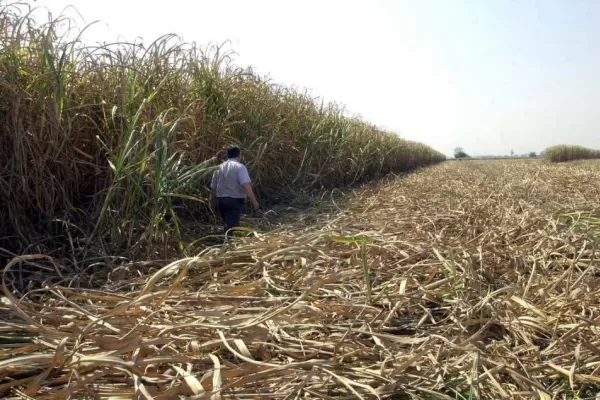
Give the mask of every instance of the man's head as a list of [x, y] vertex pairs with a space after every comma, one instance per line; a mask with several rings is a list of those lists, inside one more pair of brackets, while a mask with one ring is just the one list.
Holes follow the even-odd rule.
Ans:
[[227, 150], [227, 155], [228, 159], [231, 159], [240, 158], [241, 155], [241, 151], [239, 147], [232, 147]]

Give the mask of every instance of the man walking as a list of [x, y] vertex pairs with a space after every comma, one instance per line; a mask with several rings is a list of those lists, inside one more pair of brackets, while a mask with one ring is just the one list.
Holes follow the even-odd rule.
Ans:
[[241, 150], [237, 147], [231, 147], [227, 152], [228, 159], [220, 165], [213, 175], [211, 185], [211, 206], [219, 212], [224, 221], [224, 229], [227, 236], [231, 235], [230, 229], [239, 226], [242, 213], [246, 197], [250, 199], [255, 210], [259, 210], [259, 205], [253, 192], [250, 179], [247, 168], [241, 162]]

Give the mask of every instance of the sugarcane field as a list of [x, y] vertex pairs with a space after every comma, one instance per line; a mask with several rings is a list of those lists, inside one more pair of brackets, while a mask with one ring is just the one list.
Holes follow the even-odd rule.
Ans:
[[[75, 8], [59, 7], [63, 0], [0, 1], [0, 255], [2, 279], [0, 298], [0, 399], [216, 400], [221, 399], [388, 399], [393, 400], [600, 399], [600, 150], [594, 117], [595, 84], [576, 86], [577, 74], [559, 73], [555, 63], [547, 68], [578, 94], [564, 98], [561, 84], [549, 84], [527, 64], [555, 58], [512, 13], [545, 31], [564, 9], [555, 4], [534, 12], [525, 4], [447, 6], [432, 2], [382, 2], [378, 5], [324, 2], [313, 23], [333, 22], [330, 31], [296, 33], [299, 22], [273, 20], [290, 12], [302, 20], [318, 10], [313, 5], [200, 1], [177, 19], [172, 16], [181, 1], [170, 4], [72, 2]], [[265, 76], [224, 46], [201, 40], [206, 30], [246, 39], [236, 42], [248, 57], [274, 53], [278, 57], [258, 59], [280, 76], [296, 75], [299, 82], [312, 77], [322, 90], [367, 108], [368, 119], [351, 114], [340, 104], [321, 100], [309, 92]], [[140, 39], [90, 42], [85, 36], [88, 28], [74, 8], [86, 11], [87, 18], [107, 17], [119, 30], [139, 30]], [[378, 63], [348, 54], [366, 37], [394, 42]], [[586, 17], [600, 11], [583, 2], [567, 12], [580, 24], [570, 43], [595, 29]], [[424, 39], [402, 47], [415, 33], [445, 45], [449, 64], [437, 67]], [[496, 38], [500, 31], [524, 48], [539, 49], [528, 56]], [[466, 90], [433, 85], [434, 70]], [[303, 53], [319, 57], [318, 74], [302, 64]], [[555, 40], [555, 48], [574, 55], [582, 48]], [[177, 26], [199, 44], [163, 32]], [[573, 55], [561, 68], [573, 68], [583, 60]], [[206, 17], [228, 12], [232, 23]], [[288, 47], [299, 53], [286, 68]], [[583, 74], [595, 60], [590, 56], [577, 72]], [[481, 94], [461, 73], [466, 73], [481, 86]], [[458, 43], [467, 36], [473, 53]], [[514, 82], [537, 80], [531, 87]], [[289, 45], [274, 49], [283, 37]], [[452, 64], [459, 53], [463, 64]]]

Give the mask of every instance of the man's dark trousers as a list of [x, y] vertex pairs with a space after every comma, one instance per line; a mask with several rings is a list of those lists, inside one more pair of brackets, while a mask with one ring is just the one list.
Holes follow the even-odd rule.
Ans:
[[217, 202], [218, 210], [220, 214], [224, 221], [224, 230], [229, 236], [233, 235], [231, 231], [227, 233], [228, 230], [234, 227], [239, 226], [242, 212], [244, 207], [245, 200], [243, 198], [223, 197], [218, 197]]

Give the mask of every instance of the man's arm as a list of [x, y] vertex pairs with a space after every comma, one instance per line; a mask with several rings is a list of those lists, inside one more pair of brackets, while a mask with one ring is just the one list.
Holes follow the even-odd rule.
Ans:
[[216, 190], [211, 188], [210, 193], [210, 205], [214, 211], [217, 207], [217, 203]]
[[213, 174], [211, 182], [210, 191], [209, 202], [210, 200], [210, 206], [214, 209], [212, 210], [216, 210], [217, 206], [217, 200], [216, 191], [218, 178], [217, 173], [218, 175], [218, 170], [213, 173]]
[[244, 191], [248, 197], [251, 201], [255, 210], [259, 210], [259, 204], [254, 194], [251, 184], [251, 180], [249, 176], [248, 172], [245, 165], [238, 170], [238, 180]]
[[253, 192], [253, 191], [252, 187], [250, 183], [246, 183], [242, 185], [242, 186], [246, 194], [250, 199], [252, 203], [255, 210], [259, 210], [259, 204]]

